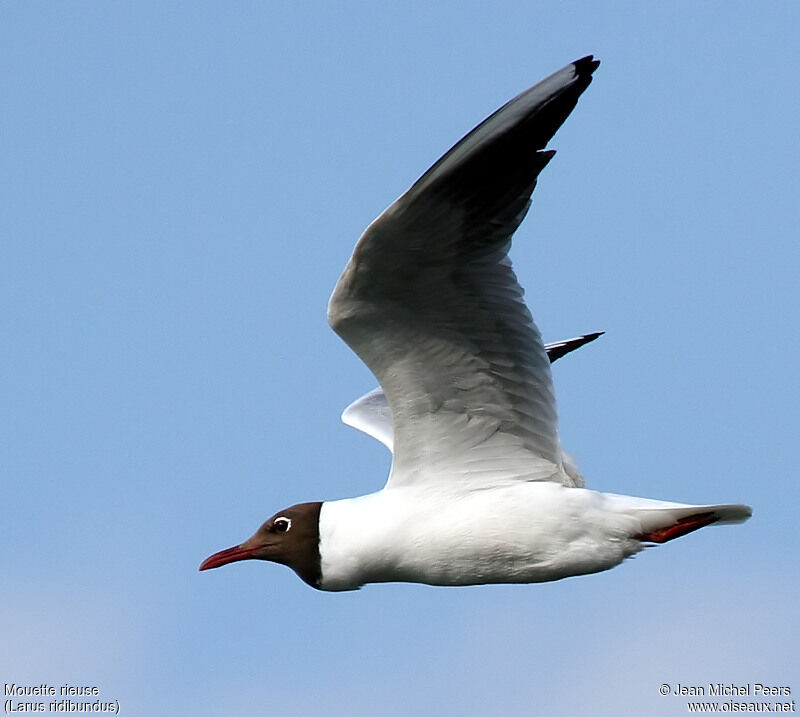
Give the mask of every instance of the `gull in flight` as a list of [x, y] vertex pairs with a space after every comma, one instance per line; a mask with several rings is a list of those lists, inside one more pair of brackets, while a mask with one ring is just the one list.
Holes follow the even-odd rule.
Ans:
[[512, 236], [528, 211], [538, 176], [555, 154], [545, 146], [577, 104], [599, 63], [589, 56], [571, 63], [511, 100], [466, 135], [364, 231], [335, 288], [327, 308], [330, 325], [376, 375], [380, 386], [345, 409], [342, 420], [383, 442], [394, 454], [390, 474], [382, 490], [355, 498], [294, 505], [273, 515], [246, 542], [210, 556], [199, 568], [205, 570], [239, 560], [259, 559], [288, 565], [306, 583], [324, 591], [352, 590], [368, 583], [403, 581], [447, 586], [548, 581], [610, 569], [650, 544], [666, 542], [707, 525], [744, 522], [752, 513], [746, 505], [693, 505], [589, 491], [575, 463], [560, 445], [550, 361], [598, 336], [594, 334], [546, 346], [525, 304], [508, 255]]

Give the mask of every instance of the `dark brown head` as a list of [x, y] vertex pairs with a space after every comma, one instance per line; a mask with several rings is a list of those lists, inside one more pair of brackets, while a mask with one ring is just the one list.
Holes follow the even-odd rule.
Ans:
[[216, 553], [205, 560], [200, 567], [201, 571], [222, 566], [228, 563], [249, 559], [257, 559], [270, 561], [286, 565], [294, 570], [300, 578], [313, 587], [318, 588], [321, 574], [319, 548], [319, 516], [322, 504], [320, 501], [295, 505], [277, 513], [263, 524], [252, 537], [240, 545]]

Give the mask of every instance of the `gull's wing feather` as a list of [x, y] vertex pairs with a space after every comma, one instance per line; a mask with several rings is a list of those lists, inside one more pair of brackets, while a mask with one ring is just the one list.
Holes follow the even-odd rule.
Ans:
[[341, 418], [344, 423], [359, 430], [376, 439], [393, 452], [393, 427], [391, 413], [386, 396], [381, 388], [377, 387], [352, 403], [343, 411]]
[[545, 349], [549, 360], [551, 364], [560, 358], [582, 346], [595, 340], [605, 333], [601, 331], [559, 341], [545, 344]]
[[507, 256], [510, 239], [527, 212], [537, 177], [554, 153], [542, 149], [574, 107], [598, 63], [588, 56], [562, 69], [515, 98], [474, 129], [428, 170], [411, 188], [370, 225], [358, 243], [331, 297], [328, 312], [330, 324], [376, 375], [388, 399], [394, 427], [394, 460], [389, 485], [401, 485], [421, 480], [455, 482], [467, 489], [509, 479], [574, 481], [563, 471], [549, 361]]
[[[346, 424], [361, 431], [374, 438], [393, 451], [393, 429], [391, 411], [385, 394], [381, 388], [377, 387], [350, 404], [346, 407], [341, 416], [342, 421]], [[545, 344], [545, 350], [551, 363], [582, 346], [598, 338], [604, 332], [595, 332], [573, 338]], [[570, 470], [576, 462], [566, 452], [562, 452], [563, 461], [566, 472], [571, 475]], [[577, 473], [577, 465], [573, 471]]]
[[[350, 404], [342, 414], [342, 420], [345, 424], [355, 428], [376, 439], [388, 448], [393, 454], [393, 428], [390, 408], [384, 392], [378, 387]], [[562, 448], [561, 457], [564, 471], [571, 480], [573, 485], [579, 487], [585, 487], [585, 481], [573, 456]]]

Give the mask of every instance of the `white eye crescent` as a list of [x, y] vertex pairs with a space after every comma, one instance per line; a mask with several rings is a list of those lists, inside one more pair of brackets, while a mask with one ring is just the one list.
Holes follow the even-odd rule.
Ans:
[[285, 533], [289, 531], [291, 527], [291, 519], [283, 516], [280, 516], [273, 521], [273, 528], [275, 532], [281, 533]]

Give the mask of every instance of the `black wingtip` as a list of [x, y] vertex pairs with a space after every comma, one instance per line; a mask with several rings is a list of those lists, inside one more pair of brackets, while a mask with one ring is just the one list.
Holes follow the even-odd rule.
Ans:
[[573, 63], [577, 75], [591, 75], [596, 70], [600, 63], [600, 60], [595, 60], [593, 55], [588, 55], [577, 60]]
[[585, 338], [584, 344], [595, 340], [606, 333], [604, 331], [600, 331], [584, 335], [584, 340]]
[[546, 351], [551, 363], [557, 360], [567, 354], [595, 340], [606, 332], [601, 331], [587, 334], [577, 337], [552, 344], [545, 345]]

